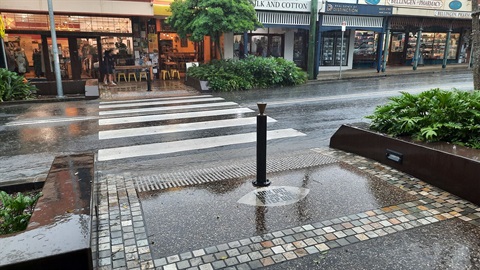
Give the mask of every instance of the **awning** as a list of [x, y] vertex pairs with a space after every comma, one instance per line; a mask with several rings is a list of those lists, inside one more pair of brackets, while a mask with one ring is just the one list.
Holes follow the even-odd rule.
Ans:
[[170, 4], [174, 1], [172, 0], [153, 0], [153, 10], [154, 16], [168, 16], [172, 15], [170, 8]]

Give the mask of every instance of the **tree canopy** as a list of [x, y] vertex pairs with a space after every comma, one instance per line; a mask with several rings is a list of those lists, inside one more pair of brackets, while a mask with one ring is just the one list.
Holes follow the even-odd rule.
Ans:
[[203, 41], [205, 36], [209, 36], [214, 39], [217, 50], [223, 59], [223, 54], [219, 45], [220, 36], [224, 33], [235, 32], [244, 32], [252, 30], [262, 26], [256, 17], [256, 13], [253, 4], [250, 0], [176, 0], [170, 4], [172, 15], [167, 19], [167, 23], [183, 38], [187, 37], [191, 40], [195, 42]]

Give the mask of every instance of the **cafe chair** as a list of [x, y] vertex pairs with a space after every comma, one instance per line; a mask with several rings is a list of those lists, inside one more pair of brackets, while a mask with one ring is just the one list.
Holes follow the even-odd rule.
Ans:
[[171, 78], [173, 78], [178, 77], [176, 78], [180, 79], [180, 74], [178, 70], [176, 69], [172, 69], [171, 72]]
[[167, 78], [170, 79], [170, 73], [166, 70], [161, 70], [161, 75], [163, 80], [166, 80]]
[[120, 71], [117, 75], [118, 77], [117, 81], [120, 82], [121, 77], [123, 76], [123, 78], [125, 82], [127, 81], [126, 74], [127, 73], [121, 72]]
[[133, 76], [133, 77], [137, 83], [137, 79], [136, 74], [135, 72], [129, 72], [128, 75], [128, 81], [130, 81], [132, 76]]
[[148, 81], [147, 72], [145, 71], [143, 71], [139, 73], [139, 81], [142, 81], [142, 78], [145, 78], [146, 81]]

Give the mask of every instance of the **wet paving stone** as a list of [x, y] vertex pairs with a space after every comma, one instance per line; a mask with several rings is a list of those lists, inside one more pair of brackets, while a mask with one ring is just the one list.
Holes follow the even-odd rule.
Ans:
[[[130, 174], [102, 176], [100, 215], [99, 223], [120, 226], [142, 228], [144, 232], [131, 231], [131, 238], [136, 240], [136, 252], [127, 254], [125, 261], [133, 267], [133, 258], [144, 269], [322, 269], [344, 269], [420, 269], [458, 269], [478, 269], [480, 207], [382, 164], [345, 152], [323, 148], [312, 151], [333, 158], [339, 162], [268, 174], [274, 185], [299, 187], [309, 189], [308, 195], [299, 201], [281, 206], [255, 206], [235, 203], [240, 197], [252, 190], [251, 179], [211, 182], [201, 185], [173, 185], [160, 191], [139, 193], [140, 199], [132, 188], [136, 180]], [[108, 244], [109, 227], [94, 232], [103, 243], [98, 245], [98, 251], [106, 251], [111, 247], [116, 266], [120, 266], [122, 258], [115, 257], [116, 252], [126, 249], [124, 242], [115, 246], [119, 238], [111, 238]], [[114, 211], [121, 207], [120, 220], [109, 220], [108, 205]], [[96, 265], [104, 265], [99, 269], [108, 269], [112, 267], [111, 261], [99, 258]], [[411, 255], [412, 264], [404, 263]], [[131, 205], [118, 203], [126, 199]], [[127, 191], [114, 193], [114, 188]], [[424, 261], [419, 253], [428, 255]], [[130, 251], [134, 251], [133, 245], [129, 245]], [[133, 209], [140, 214], [132, 215]], [[470, 263], [464, 258], [470, 258]]]
[[[416, 198], [376, 178], [369, 177], [367, 174], [339, 164], [331, 164], [325, 166], [284, 173], [270, 174], [269, 178], [275, 186], [299, 187], [309, 189], [310, 193], [304, 199], [290, 205], [266, 207], [257, 207], [236, 202], [246, 194], [256, 189], [251, 183], [253, 179], [249, 178], [235, 181], [216, 182], [175, 189], [169, 189], [158, 192], [141, 194], [141, 198], [149, 239], [157, 244], [151, 245], [154, 257], [178, 253], [190, 248], [194, 249], [242, 238], [265, 234], [294, 226], [292, 237], [297, 241], [308, 238], [304, 233], [305, 229], [299, 226], [316, 221], [332, 219], [334, 223], [342, 223], [337, 217], [410, 201]], [[336, 231], [331, 227], [326, 227], [326, 232]], [[216, 247], [206, 249], [208, 253]], [[337, 238], [332, 234], [333, 238], [328, 240], [333, 240]]]
[[421, 227], [378, 238], [368, 241], [364, 241], [330, 250], [322, 255], [310, 255], [302, 260], [295, 260], [281, 263], [264, 269], [366, 269], [427, 269], [480, 269], [480, 247], [478, 243], [480, 236], [480, 227], [456, 219]]

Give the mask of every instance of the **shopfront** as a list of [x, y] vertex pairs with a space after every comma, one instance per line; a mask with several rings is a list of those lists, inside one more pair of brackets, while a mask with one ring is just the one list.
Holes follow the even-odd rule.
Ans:
[[[389, 52], [388, 65], [413, 65], [418, 41], [418, 65], [442, 65], [444, 62], [449, 63], [460, 63], [466, 60], [467, 49], [469, 49], [469, 37], [471, 22], [464, 20], [439, 19], [429, 18], [396, 17], [392, 19], [390, 26], [392, 30]], [[420, 40], [417, 39], [420, 34]]]
[[[308, 36], [310, 25], [310, 20], [311, 4], [309, 0], [289, 1], [275, 1], [259, 0], [254, 2], [258, 20], [263, 24], [263, 28], [245, 33], [236, 33], [229, 38], [227, 34], [225, 37], [225, 58], [241, 58], [246, 54], [267, 57], [280, 57], [295, 62], [297, 66], [306, 69], [308, 61], [307, 54]], [[318, 7], [321, 9], [322, 5]]]
[[[360, 68], [375, 68], [379, 69], [382, 50], [383, 38], [383, 34], [385, 31], [386, 18], [392, 15], [392, 8], [387, 6], [375, 5], [364, 5], [330, 2], [326, 2], [325, 11], [321, 16], [321, 25], [319, 31], [319, 71], [339, 70], [341, 64], [345, 69]], [[342, 25], [344, 22], [346, 30], [343, 33], [342, 39]]]
[[[104, 50], [112, 48], [116, 53], [115, 57], [118, 64], [135, 63], [134, 46], [132, 31], [132, 22], [130, 18], [121, 18], [78, 16], [56, 15], [55, 20], [60, 69], [62, 79], [70, 79], [77, 80], [87, 78], [97, 78], [99, 74], [99, 69]], [[49, 80], [54, 80], [53, 50], [48, 15], [43, 14], [10, 13], [5, 12], [0, 13], [6, 25], [5, 46], [7, 56], [15, 60], [10, 67], [19, 73], [24, 75], [28, 78], [45, 78]], [[19, 64], [24, 62], [17, 60], [22, 58], [26, 59], [26, 68]]]
[[[203, 41], [201, 44], [191, 41], [187, 38], [182, 38], [166, 23], [166, 19], [157, 19], [157, 25], [158, 31], [156, 36], [158, 37], [158, 50], [159, 66], [160, 70], [178, 69], [182, 73], [184, 73], [186, 68], [186, 63], [193, 62], [203, 61]], [[199, 50], [201, 53], [199, 58]]]

